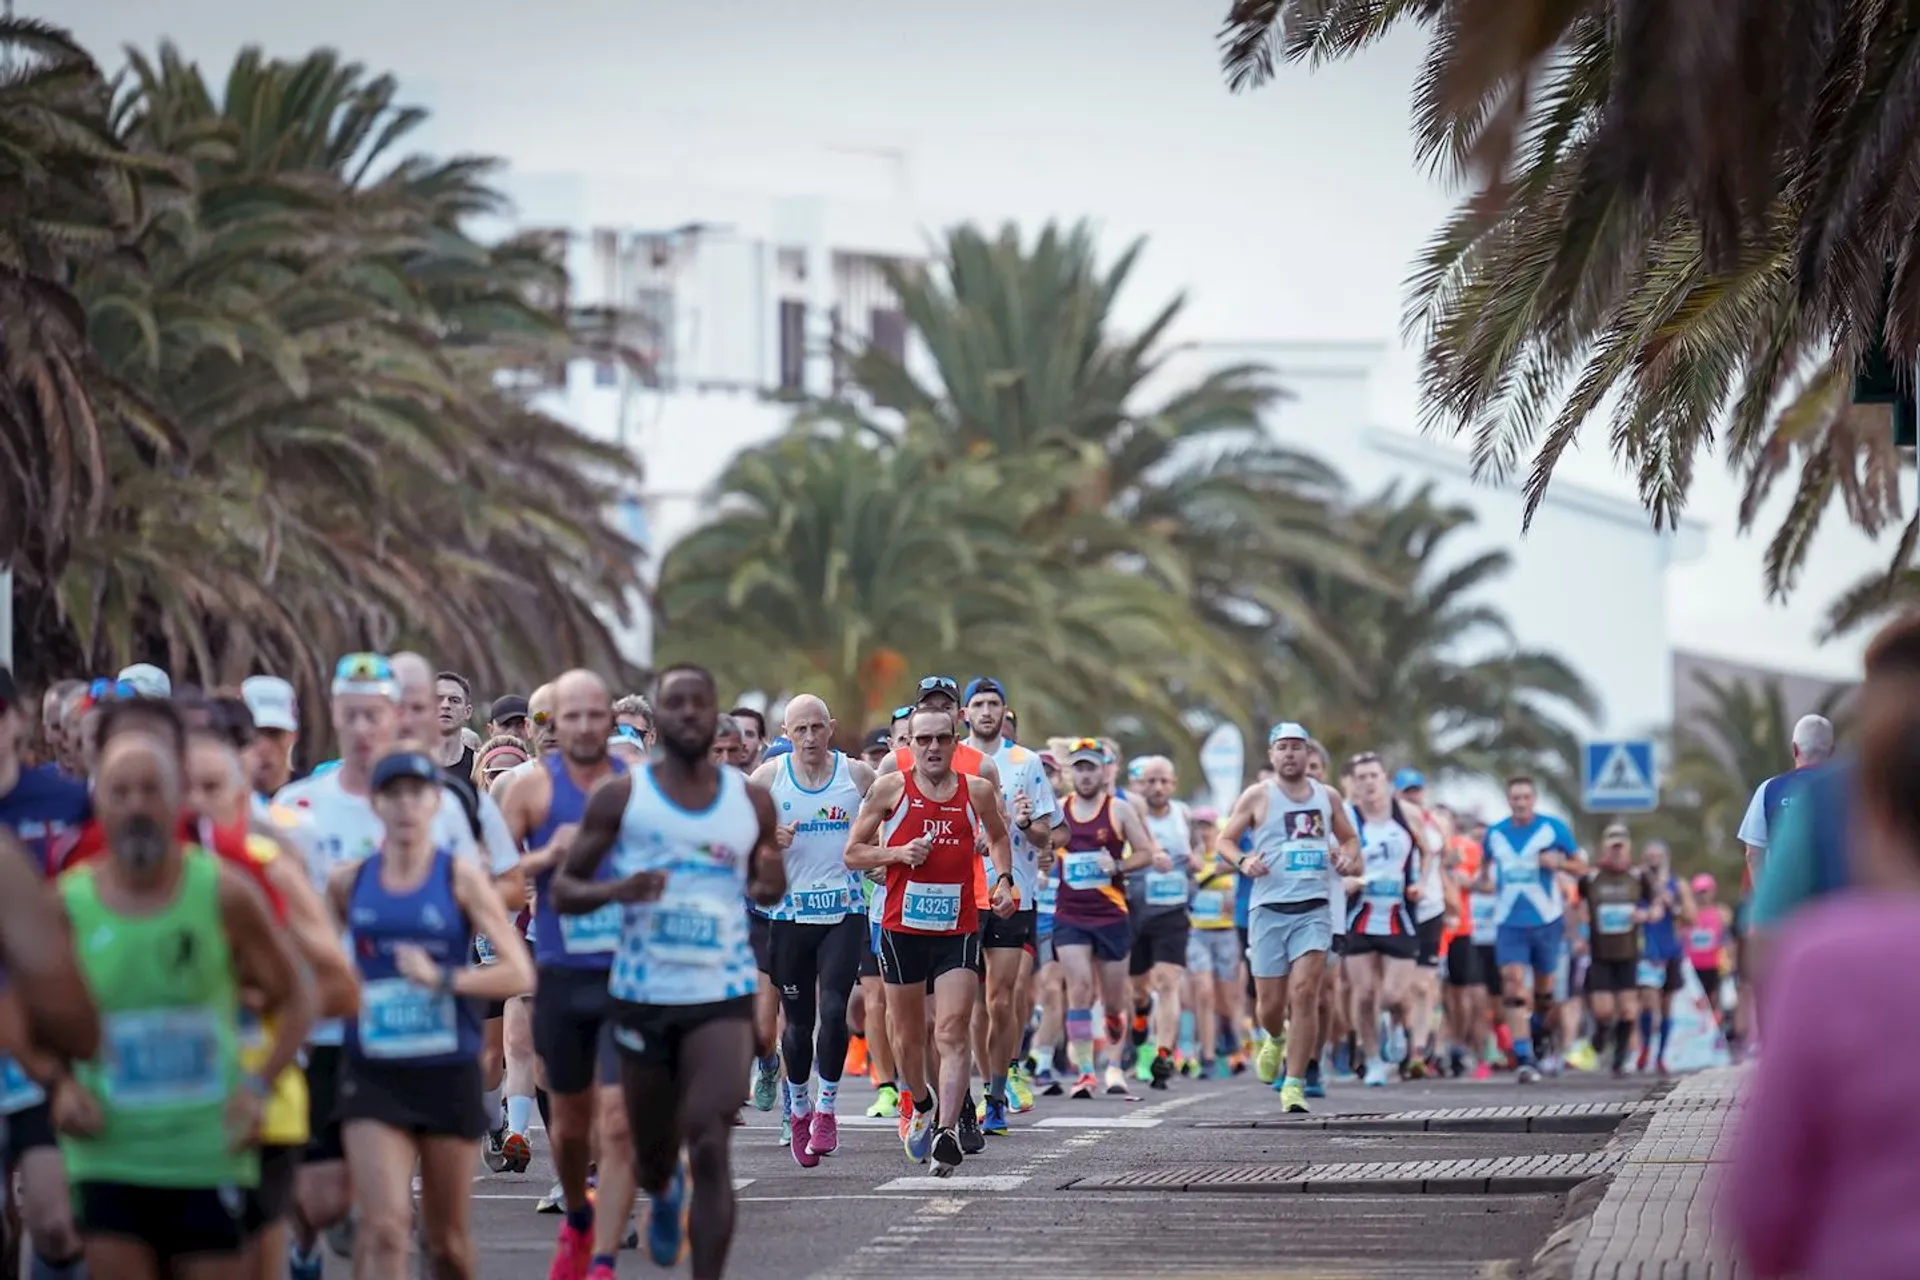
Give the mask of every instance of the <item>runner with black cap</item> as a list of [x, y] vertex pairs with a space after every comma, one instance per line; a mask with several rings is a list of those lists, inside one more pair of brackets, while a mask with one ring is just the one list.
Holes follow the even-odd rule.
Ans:
[[[877, 1095], [865, 1114], [873, 1118], [899, 1117], [903, 1105], [896, 1078], [896, 1058], [890, 1032], [885, 990], [879, 965], [880, 936], [885, 906], [884, 867], [866, 871], [862, 877], [869, 927], [869, 951], [863, 956], [860, 971], [860, 989], [869, 1061]], [[885, 751], [875, 769], [890, 761], [893, 750], [906, 744], [906, 728], [914, 709], [908, 705], [893, 709], [887, 729], [874, 731], [874, 735], [885, 734]]]
[[520, 695], [506, 695], [495, 700], [490, 708], [486, 737], [491, 738], [505, 735], [525, 740], [531, 737], [528, 700]]
[[[347, 1026], [338, 1107], [358, 1218], [354, 1249], [357, 1275], [403, 1275], [414, 1231], [413, 1176], [417, 1161], [420, 1174], [421, 1226], [433, 1275], [471, 1276], [476, 1263], [469, 1228], [472, 1171], [489, 1118], [482, 1106], [480, 1002], [500, 1002], [533, 989], [532, 958], [512, 928], [490, 877], [479, 865], [435, 843], [435, 817], [442, 800], [441, 766], [422, 750], [392, 750], [374, 765], [370, 779], [371, 802], [384, 830], [376, 853], [333, 870], [327, 896], [341, 926], [351, 929], [355, 964], [362, 982], [362, 1006]], [[469, 964], [478, 932], [495, 939], [493, 964]]]

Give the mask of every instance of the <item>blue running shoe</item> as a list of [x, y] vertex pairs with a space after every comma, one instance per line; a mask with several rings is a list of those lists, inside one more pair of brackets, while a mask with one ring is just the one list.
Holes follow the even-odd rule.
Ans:
[[989, 1098], [986, 1103], [985, 1117], [981, 1124], [982, 1133], [989, 1135], [1003, 1136], [1008, 1133], [1007, 1106], [1005, 1102]]
[[1316, 1058], [1308, 1063], [1304, 1077], [1304, 1096], [1308, 1098], [1325, 1098], [1326, 1092], [1320, 1061]]
[[650, 1258], [658, 1267], [669, 1268], [678, 1265], [684, 1251], [686, 1236], [685, 1216], [687, 1207], [686, 1168], [683, 1161], [677, 1168], [666, 1189], [659, 1195], [650, 1197], [651, 1207], [647, 1229], [647, 1245]]
[[926, 1164], [934, 1144], [935, 1131], [932, 1117], [916, 1111], [903, 1134], [903, 1143], [909, 1160], [917, 1164]]

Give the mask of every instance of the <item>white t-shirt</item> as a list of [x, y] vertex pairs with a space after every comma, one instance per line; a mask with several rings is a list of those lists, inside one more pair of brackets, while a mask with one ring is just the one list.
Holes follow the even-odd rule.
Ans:
[[1764, 800], [1767, 789], [1776, 779], [1770, 778], [1755, 790], [1737, 831], [1737, 839], [1747, 845], [1763, 850], [1768, 847], [1769, 827]]
[[[1024, 793], [1029, 797], [1034, 818], [1050, 830], [1058, 811], [1058, 803], [1036, 752], [1003, 738], [998, 749], [991, 757], [999, 773], [1003, 805], [1009, 829], [1013, 873], [1019, 909], [1030, 909], [1036, 906], [1038, 894], [1037, 850], [1012, 818], [1015, 798]], [[990, 888], [994, 874], [989, 861], [987, 869]]]

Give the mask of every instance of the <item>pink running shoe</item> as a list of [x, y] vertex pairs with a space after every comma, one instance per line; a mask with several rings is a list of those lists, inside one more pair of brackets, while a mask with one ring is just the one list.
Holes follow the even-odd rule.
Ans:
[[817, 1111], [812, 1114], [810, 1136], [808, 1146], [811, 1153], [817, 1156], [832, 1155], [837, 1149], [837, 1119], [835, 1114]]
[[1490, 1078], [1491, 1070], [1489, 1064], [1484, 1061], [1480, 1061], [1476, 1065], [1472, 1073], [1472, 1078], [1476, 1080], [1484, 1080]]
[[579, 1232], [564, 1217], [559, 1230], [555, 1253], [550, 1267], [548, 1280], [584, 1280], [592, 1258], [593, 1239], [591, 1229]]
[[584, 1280], [617, 1280], [617, 1272], [612, 1265], [601, 1263], [593, 1266]]
[[792, 1117], [791, 1126], [791, 1151], [796, 1162], [803, 1168], [812, 1168], [818, 1165], [820, 1157], [809, 1149], [812, 1127], [815, 1117], [810, 1115]]

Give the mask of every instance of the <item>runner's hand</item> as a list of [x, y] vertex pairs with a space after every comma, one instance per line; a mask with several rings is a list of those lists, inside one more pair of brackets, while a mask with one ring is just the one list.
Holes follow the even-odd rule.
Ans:
[[54, 1086], [50, 1104], [51, 1118], [57, 1131], [72, 1137], [87, 1138], [99, 1136], [103, 1128], [103, 1115], [97, 1100], [83, 1087], [70, 1077], [64, 1077]]
[[1336, 851], [1332, 860], [1333, 866], [1337, 874], [1346, 877], [1358, 875], [1362, 867], [1362, 861], [1358, 851], [1349, 854], [1344, 851]]
[[1564, 859], [1560, 853], [1549, 851], [1539, 854], [1539, 864], [1543, 870], [1552, 871], [1558, 871], [1563, 864]]
[[1415, 884], [1407, 887], [1405, 894], [1407, 901], [1412, 902], [1419, 902], [1423, 896], [1421, 886]]
[[615, 882], [612, 889], [612, 901], [624, 904], [632, 904], [656, 901], [663, 895], [669, 873], [662, 871], [642, 871], [634, 873]]
[[1152, 870], [1163, 873], [1174, 870], [1172, 858], [1164, 852], [1157, 850], [1154, 855], [1151, 864]]
[[1036, 862], [1040, 872], [1050, 874], [1056, 863], [1056, 854], [1050, 840], [1046, 844], [1036, 848]]
[[998, 884], [990, 896], [991, 909], [994, 915], [1003, 918], [1010, 917], [1015, 912], [1015, 904], [1013, 890], [1004, 884]]
[[1031, 819], [1033, 812], [1033, 804], [1032, 797], [1028, 794], [1023, 792], [1015, 796], [1012, 807], [1012, 814], [1015, 824], [1024, 827]]
[[1109, 875], [1113, 874], [1116, 868], [1116, 864], [1112, 856], [1103, 850], [1097, 853], [1097, 864], [1102, 872]]
[[905, 845], [898, 847], [896, 852], [897, 860], [911, 867], [918, 867], [925, 863], [931, 852], [930, 842], [924, 836], [916, 838]]
[[1257, 878], [1270, 874], [1270, 868], [1262, 857], [1256, 854], [1247, 857], [1240, 864], [1240, 872], [1248, 877]]
[[243, 1086], [230, 1096], [225, 1111], [225, 1124], [230, 1150], [238, 1151], [258, 1144], [264, 1101], [251, 1089]]
[[797, 830], [793, 824], [777, 826], [774, 835], [774, 842], [777, 848], [783, 852], [791, 847]]
[[442, 969], [419, 945], [408, 943], [402, 943], [395, 946], [393, 955], [395, 966], [402, 976], [421, 987], [436, 988], [441, 984]]

